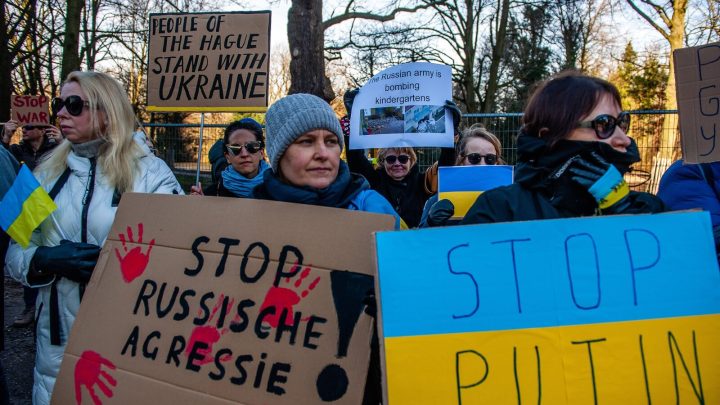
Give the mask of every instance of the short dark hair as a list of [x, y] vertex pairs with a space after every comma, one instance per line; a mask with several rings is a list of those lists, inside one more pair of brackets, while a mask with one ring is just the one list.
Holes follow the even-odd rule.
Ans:
[[238, 120], [231, 123], [227, 126], [224, 132], [223, 142], [224, 146], [228, 144], [230, 135], [234, 132], [240, 129], [245, 129], [251, 132], [255, 135], [257, 141], [264, 142], [264, 138], [262, 125], [258, 123], [258, 122], [251, 118], [243, 118], [245, 119]]
[[604, 95], [610, 95], [622, 109], [621, 97], [616, 87], [608, 81], [587, 75], [577, 71], [571, 70], [562, 72], [547, 80], [540, 83], [529, 99], [522, 118], [522, 131], [528, 135], [543, 139], [552, 147], [558, 140], [567, 138], [575, 128], [580, 119], [592, 111]]

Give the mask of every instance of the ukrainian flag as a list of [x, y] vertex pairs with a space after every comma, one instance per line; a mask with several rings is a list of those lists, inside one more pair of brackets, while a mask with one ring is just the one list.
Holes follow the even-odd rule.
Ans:
[[0, 226], [18, 243], [25, 248], [29, 243], [32, 233], [57, 207], [48, 194], [40, 185], [26, 165], [23, 164], [13, 184], [0, 202]]
[[501, 165], [480, 165], [472, 166], [439, 167], [438, 182], [439, 199], [449, 199], [453, 204], [455, 209], [453, 218], [463, 218], [477, 198], [483, 192], [498, 187], [511, 184], [513, 183], [513, 166]]

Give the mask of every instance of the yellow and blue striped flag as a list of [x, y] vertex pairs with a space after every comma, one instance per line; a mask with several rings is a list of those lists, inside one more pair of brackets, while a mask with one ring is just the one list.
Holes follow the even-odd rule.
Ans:
[[449, 199], [453, 204], [455, 208], [453, 218], [463, 218], [477, 198], [483, 192], [501, 186], [508, 185], [513, 183], [513, 166], [499, 165], [480, 165], [476, 166], [466, 166], [444, 167], [439, 167], [438, 184], [439, 199]]
[[24, 248], [28, 246], [32, 233], [57, 207], [46, 191], [41, 186], [27, 166], [23, 164], [13, 184], [0, 202], [0, 226], [11, 237]]

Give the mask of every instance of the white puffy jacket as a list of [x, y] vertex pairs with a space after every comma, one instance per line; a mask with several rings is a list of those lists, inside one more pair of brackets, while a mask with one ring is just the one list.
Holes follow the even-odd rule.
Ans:
[[[75, 242], [82, 242], [82, 222], [83, 202], [90, 177], [91, 164], [89, 159], [77, 156], [71, 151], [67, 160], [68, 166], [72, 171], [68, 179], [54, 200], [58, 208], [50, 218], [46, 219], [34, 233], [29, 247], [25, 249], [15, 243], [11, 244], [6, 259], [6, 269], [13, 278], [29, 286], [26, 278], [30, 262], [38, 246], [57, 246], [63, 238]], [[52, 345], [50, 335], [50, 298], [51, 284], [38, 286], [39, 292], [36, 304], [37, 351], [34, 372], [33, 403], [37, 405], [49, 404], [54, 384], [58, 373], [69, 334], [80, 304], [80, 284], [62, 277], [57, 283], [62, 345]], [[87, 214], [87, 243], [103, 246], [110, 230], [117, 208], [112, 206], [115, 190], [108, 185], [99, 165], [96, 170], [95, 185]], [[132, 192], [183, 194], [181, 187], [165, 162], [150, 154], [140, 157], [140, 171], [134, 183]], [[48, 192], [52, 189], [53, 182], [45, 187]]]

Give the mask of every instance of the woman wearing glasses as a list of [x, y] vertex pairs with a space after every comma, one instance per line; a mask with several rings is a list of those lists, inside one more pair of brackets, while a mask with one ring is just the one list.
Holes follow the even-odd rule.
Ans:
[[596, 215], [661, 212], [665, 209], [662, 202], [652, 194], [630, 191], [622, 176], [640, 159], [636, 143], [627, 135], [631, 115], [622, 112], [621, 100], [617, 89], [607, 81], [573, 72], [564, 72], [540, 85], [528, 101], [523, 117], [523, 124], [517, 141], [518, 159], [515, 169], [515, 184], [488, 191], [480, 195], [461, 223], [465, 224], [559, 218]]
[[263, 131], [261, 125], [249, 117], [230, 124], [225, 130], [223, 140], [224, 155], [229, 165], [221, 173], [217, 182], [203, 190], [199, 185], [191, 186], [191, 195], [206, 195], [244, 198], [249, 196], [253, 188], [262, 182], [264, 172], [270, 167], [265, 160]]
[[48, 158], [37, 167], [34, 174], [53, 198], [58, 209], [34, 233], [28, 247], [24, 249], [15, 243], [10, 246], [6, 260], [6, 268], [11, 276], [25, 284], [39, 290], [37, 302], [36, 359], [34, 373], [33, 404], [48, 404], [66, 345], [86, 285], [96, 264], [101, 247], [105, 243], [122, 194], [126, 192], [157, 193], [182, 193], [181, 187], [167, 165], [160, 159], [143, 151], [133, 139], [135, 117], [125, 91], [118, 81], [105, 74], [91, 71], [83, 72], [76, 71], [70, 74], [61, 89], [60, 97], [53, 100], [52, 107], [65, 140], [52, 151]]
[[[457, 146], [457, 154], [455, 166], [496, 165], [505, 163], [501, 156], [501, 141], [481, 124], [475, 124], [464, 131]], [[450, 219], [454, 213], [454, 205], [448, 200], [442, 200], [438, 201], [438, 194], [435, 194], [428, 199], [423, 210], [420, 227], [431, 227], [455, 224], [458, 221], [450, 222]]]

